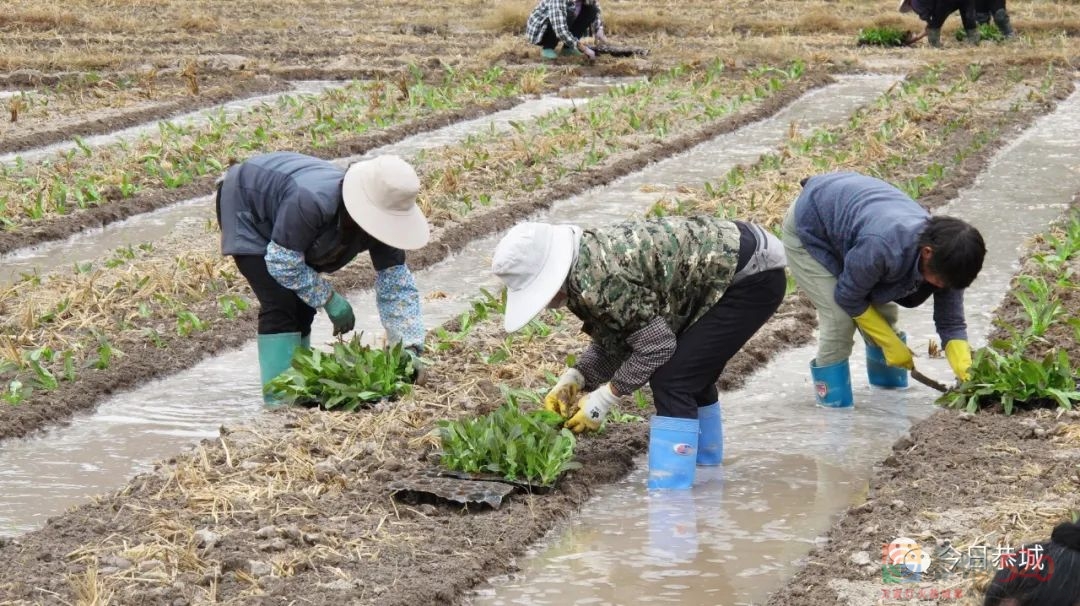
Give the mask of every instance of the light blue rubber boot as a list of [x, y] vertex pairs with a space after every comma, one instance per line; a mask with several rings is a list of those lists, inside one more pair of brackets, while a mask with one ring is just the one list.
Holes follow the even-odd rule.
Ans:
[[696, 464], [702, 466], [712, 466], [721, 465], [723, 458], [723, 434], [720, 404], [717, 402], [706, 406], [698, 408], [699, 435], [698, 450]]
[[[887, 366], [883, 349], [869, 340], [865, 341], [866, 349], [866, 364], [868, 380], [871, 385], [884, 388], [908, 388], [908, 369]], [[900, 340], [906, 344], [906, 333], [899, 333]]]
[[833, 408], [843, 408], [853, 406], [853, 397], [851, 384], [850, 369], [848, 359], [843, 360], [826, 366], [818, 366], [815, 360], [811, 361], [810, 367], [818, 405]]
[[695, 473], [698, 444], [699, 423], [697, 419], [678, 418], [655, 416], [650, 420], [650, 437], [648, 457], [649, 463], [648, 490], [666, 489], [685, 490], [692, 486]]
[[301, 337], [299, 332], [290, 332], [292, 333], [258, 334], [257, 345], [264, 404], [270, 408], [281, 404], [281, 398], [274, 394], [268, 394], [264, 391], [268, 383], [290, 367], [293, 354], [295, 349], [301, 346]]

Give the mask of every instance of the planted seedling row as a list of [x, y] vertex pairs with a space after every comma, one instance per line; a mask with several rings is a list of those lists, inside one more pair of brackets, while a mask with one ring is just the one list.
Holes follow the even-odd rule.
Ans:
[[[1020, 86], [1013, 73], [986, 77], [981, 67], [973, 66], [958, 74], [946, 75], [939, 66], [931, 68], [896, 85], [871, 104], [855, 112], [843, 126], [816, 129], [804, 135], [795, 131], [777, 153], [766, 155], [753, 165], [735, 167], [714, 183], [658, 202], [652, 210], [655, 215], [707, 212], [754, 220], [776, 228], [791, 202], [798, 196], [800, 178], [836, 170], [857, 170], [894, 183], [915, 199], [935, 189], [969, 158], [1000, 138], [996, 125], [1002, 116], [1015, 116], [1024, 110], [1042, 106], [1055, 84], [1052, 73], [1040, 79], [1028, 97], [1015, 100], [1011, 97]], [[987, 106], [1008, 104], [1004, 108], [986, 110]]]
[[281, 149], [317, 149], [330, 146], [343, 139], [410, 120], [477, 103], [515, 96], [526, 86], [535, 88], [541, 85], [546, 73], [540, 70], [511, 75], [498, 67], [479, 73], [458, 73], [448, 69], [441, 84], [427, 84], [421, 71], [414, 68], [394, 81], [354, 82], [342, 88], [328, 90], [316, 95], [283, 95], [274, 104], [266, 103], [232, 116], [222, 111], [210, 114], [206, 124], [181, 124], [162, 120], [156, 133], [132, 141], [94, 148], [75, 138], [77, 147], [38, 162], [0, 166], [0, 226], [13, 230], [45, 219], [131, 197], [146, 189], [176, 189], [204, 176], [218, 174], [231, 163], [256, 154]]
[[804, 76], [805, 66], [799, 61], [783, 68], [763, 67], [744, 74], [728, 74], [723, 62], [714, 62], [697, 71], [683, 66], [646, 81], [619, 86], [579, 108], [555, 110], [529, 123], [513, 123], [511, 133], [489, 133], [473, 136], [457, 146], [450, 146], [421, 154], [425, 186], [419, 203], [435, 226], [456, 220], [481, 207], [489, 207], [597, 167], [630, 150], [641, 150], [731, 115], [747, 104], [762, 101], [783, 90]]
[[1079, 285], [1074, 281], [1080, 255], [1080, 213], [1074, 210], [1042, 239], [1039, 248], [1016, 278], [1001, 309], [1015, 309], [1009, 318], [999, 316], [995, 319], [997, 338], [992, 338], [988, 345], [974, 352], [970, 378], [940, 398], [938, 402], [947, 407], [966, 409], [969, 413], [989, 407], [1011, 415], [1018, 406], [1048, 406], [1070, 411], [1080, 400], [1080, 388], [1077, 384], [1080, 368], [1070, 346], [1080, 341], [1080, 320], [1069, 301], [1074, 300]]

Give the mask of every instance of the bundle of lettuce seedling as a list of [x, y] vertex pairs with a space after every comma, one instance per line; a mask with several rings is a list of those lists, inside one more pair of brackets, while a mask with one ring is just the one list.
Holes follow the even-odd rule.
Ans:
[[393, 399], [409, 391], [414, 374], [413, 356], [399, 344], [387, 349], [375, 349], [362, 344], [357, 334], [349, 341], [338, 341], [330, 353], [314, 349], [299, 349], [295, 352], [291, 367], [268, 384], [266, 392], [278, 394], [286, 404], [315, 405], [328, 409], [354, 410], [385, 399]]
[[[991, 41], [1000, 42], [1006, 39], [1000, 30], [996, 26], [989, 23], [983, 23], [978, 26], [981, 41]], [[955, 39], [958, 41], [964, 41], [967, 33], [962, 29], [957, 29], [955, 33]]]
[[1067, 351], [1059, 350], [1055, 353], [1050, 353], [1041, 361], [1032, 358], [1022, 350], [1010, 349], [999, 344], [1000, 350], [993, 347], [982, 348], [975, 353], [969, 379], [943, 396], [940, 400], [946, 407], [963, 408], [973, 413], [986, 403], [1000, 402], [1006, 415], [1011, 414], [1017, 404], [1039, 405], [1048, 404], [1067, 410], [1071, 409], [1074, 402], [1080, 401], [1080, 393]]
[[557, 414], [544, 410], [523, 411], [510, 398], [503, 406], [489, 414], [479, 417], [440, 422], [441, 452], [441, 463], [450, 470], [472, 473], [492, 473], [512, 481], [523, 481], [537, 485], [551, 485], [563, 472], [581, 467], [579, 463], [572, 461], [576, 440], [568, 429], [560, 429], [563, 419]]
[[887, 26], [860, 29], [858, 40], [859, 45], [867, 45], [891, 47], [908, 46], [920, 38], [910, 31]]

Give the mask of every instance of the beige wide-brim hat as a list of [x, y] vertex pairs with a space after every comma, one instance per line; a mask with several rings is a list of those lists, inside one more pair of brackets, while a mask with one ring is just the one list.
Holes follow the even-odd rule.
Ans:
[[568, 277], [574, 257], [575, 238], [572, 226], [527, 222], [515, 226], [500, 240], [493, 255], [492, 270], [507, 286], [507, 299], [504, 321], [505, 330], [512, 332], [523, 327], [546, 307], [556, 295]]
[[342, 194], [346, 210], [359, 227], [376, 239], [395, 248], [406, 250], [420, 249], [427, 244], [430, 238], [430, 228], [426, 219], [416, 204], [416, 200], [420, 187], [420, 181], [413, 167], [399, 157], [392, 155], [387, 155], [354, 164], [347, 169], [342, 186]]

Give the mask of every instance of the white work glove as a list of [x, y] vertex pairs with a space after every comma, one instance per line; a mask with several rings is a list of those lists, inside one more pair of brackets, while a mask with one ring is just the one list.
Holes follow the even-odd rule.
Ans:
[[596, 60], [596, 53], [592, 48], [587, 45], [583, 45], [583, 52], [589, 60]]
[[584, 431], [596, 431], [603, 422], [610, 408], [620, 400], [612, 391], [609, 382], [591, 393], [584, 396], [578, 401], [578, 411], [563, 425], [576, 433], [580, 433]]
[[544, 399], [544, 408], [549, 411], [557, 413], [564, 419], [569, 417], [570, 412], [585, 381], [583, 375], [577, 370], [569, 367], [562, 375], [556, 384]]

